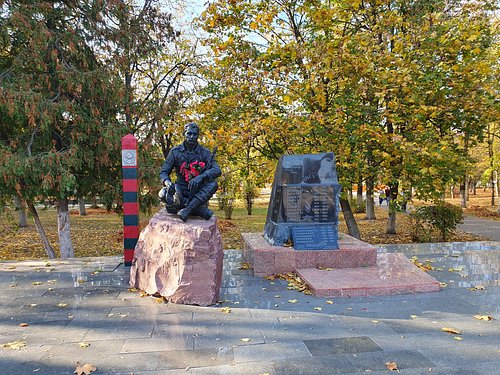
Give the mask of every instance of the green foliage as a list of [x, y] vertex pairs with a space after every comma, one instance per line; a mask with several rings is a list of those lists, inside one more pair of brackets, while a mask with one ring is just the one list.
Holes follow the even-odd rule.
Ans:
[[366, 213], [366, 199], [363, 199], [361, 203], [362, 204], [358, 204], [358, 200], [355, 198], [349, 198], [349, 203], [354, 213]]
[[242, 192], [241, 194], [245, 202], [245, 206], [247, 210], [248, 215], [252, 215], [252, 208], [254, 199], [258, 197], [259, 195], [259, 189], [252, 180], [245, 180], [243, 183]]
[[[346, 187], [360, 176], [391, 182], [396, 198], [398, 183], [414, 187], [420, 198], [438, 200], [451, 180], [462, 176], [470, 164], [464, 140], [470, 145], [481, 139], [486, 124], [496, 117], [500, 102], [496, 101], [497, 84], [493, 48], [497, 31], [492, 26], [491, 2], [403, 2], [399, 1], [359, 2], [285, 1], [266, 0], [230, 2], [219, 0], [210, 3], [200, 20], [208, 35], [206, 43], [212, 49], [215, 65], [208, 70], [209, 89], [205, 96], [206, 119], [225, 136], [227, 144], [246, 136], [254, 141], [249, 148], [269, 158], [277, 158], [283, 154], [334, 151], [341, 184]], [[233, 153], [241, 158], [247, 149], [238, 144]]]
[[226, 170], [218, 180], [219, 188], [217, 195], [217, 199], [219, 210], [223, 210], [225, 218], [229, 220], [232, 218], [232, 215], [236, 198], [237, 186], [238, 186], [237, 182], [234, 178], [233, 174]]
[[411, 213], [411, 218], [415, 221], [413, 239], [422, 242], [427, 242], [431, 240], [431, 231], [434, 230], [439, 232], [442, 241], [446, 241], [450, 234], [454, 232], [458, 224], [463, 223], [464, 214], [461, 208], [449, 204], [441, 203], [437, 205], [417, 207], [414, 212]]

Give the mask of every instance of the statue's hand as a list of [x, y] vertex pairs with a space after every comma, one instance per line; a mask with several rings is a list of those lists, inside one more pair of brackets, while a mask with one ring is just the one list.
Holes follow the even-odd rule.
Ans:
[[165, 179], [163, 182], [163, 184], [167, 189], [168, 190], [173, 187], [173, 185], [172, 181], [168, 180], [170, 179]]
[[203, 178], [200, 174], [189, 181], [188, 186], [189, 191], [195, 193], [198, 191], [201, 186], [203, 181]]

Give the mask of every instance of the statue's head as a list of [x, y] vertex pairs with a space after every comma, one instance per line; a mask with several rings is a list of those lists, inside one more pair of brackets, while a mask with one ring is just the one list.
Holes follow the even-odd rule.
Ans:
[[184, 133], [186, 144], [193, 147], [197, 145], [198, 141], [199, 131], [199, 126], [194, 122], [188, 122], [184, 127]]

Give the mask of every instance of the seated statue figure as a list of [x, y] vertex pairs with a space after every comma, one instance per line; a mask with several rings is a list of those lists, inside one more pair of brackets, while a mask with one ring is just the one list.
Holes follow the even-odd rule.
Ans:
[[[160, 200], [165, 203], [167, 212], [178, 215], [182, 221], [186, 221], [190, 215], [199, 216], [206, 220], [212, 218], [213, 212], [207, 207], [207, 203], [216, 191], [218, 187], [216, 179], [221, 175], [221, 171], [214, 157], [215, 151], [213, 153], [198, 143], [199, 127], [195, 122], [185, 124], [184, 134], [185, 139], [183, 143], [171, 149], [160, 171], [160, 178], [164, 187], [159, 194]], [[174, 184], [171, 180], [170, 175], [175, 168], [176, 180]]]

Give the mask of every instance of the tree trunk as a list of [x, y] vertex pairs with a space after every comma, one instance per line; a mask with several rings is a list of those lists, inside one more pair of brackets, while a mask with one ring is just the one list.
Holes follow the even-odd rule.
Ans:
[[374, 205], [374, 199], [373, 195], [374, 191], [374, 182], [373, 178], [369, 177], [368, 177], [366, 181], [366, 215], [365, 219], [370, 220], [376, 220]]
[[91, 198], [91, 208], [96, 209], [99, 207], [97, 203], [97, 196], [96, 198], [95, 196]]
[[57, 202], [58, 224], [58, 232], [61, 258], [74, 258], [74, 250], [71, 239], [70, 226], [70, 218], [68, 206], [68, 199], [59, 199]]
[[460, 188], [461, 206], [463, 208], [467, 208], [467, 204], [468, 198], [467, 200], [468, 193], [467, 184], [468, 180], [466, 177], [464, 181], [460, 184]]
[[498, 197], [499, 197], [499, 193], [498, 180], [498, 171], [496, 170], [494, 170], [494, 174], [495, 178], [494, 177], [495, 191], [495, 196]]
[[47, 254], [50, 259], [54, 259], [56, 257], [54, 251], [49, 242], [42, 225], [35, 207], [34, 206], [32, 202], [27, 202], [27, 205], [29, 210], [33, 217], [34, 222], [37, 230], [44, 246], [44, 248]]
[[85, 216], [86, 214], [85, 200], [84, 198], [80, 198], [78, 199], [79, 207], [79, 215], [81, 216]]
[[495, 206], [495, 197], [498, 196], [497, 176], [497, 171], [495, 170], [493, 170], [490, 176], [492, 188], [491, 195], [491, 206]]
[[248, 215], [252, 215], [253, 198], [249, 195], [247, 195], [246, 198], [246, 205], [247, 213]]
[[14, 196], [14, 201], [15, 207], [18, 212], [18, 226], [22, 228], [27, 227], [27, 217], [25, 208], [22, 203], [22, 201], [18, 196]]
[[386, 234], [396, 234], [396, 206], [397, 206], [396, 202], [398, 194], [398, 184], [395, 184], [390, 186], [390, 196], [388, 210], [388, 222]]
[[359, 239], [361, 239], [360, 233], [354, 216], [352, 211], [348, 200], [341, 198], [339, 200], [343, 213], [344, 219], [346, 223], [348, 230], [348, 234], [353, 237]]
[[356, 199], [357, 207], [360, 208], [363, 206], [363, 184], [361, 180], [361, 178], [357, 185], [357, 194]]

